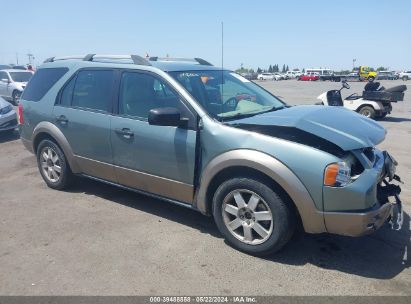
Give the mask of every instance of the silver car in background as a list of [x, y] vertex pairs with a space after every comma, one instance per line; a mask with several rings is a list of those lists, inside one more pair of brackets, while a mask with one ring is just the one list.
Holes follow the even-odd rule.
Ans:
[[7, 100], [12, 101], [16, 106], [19, 99], [28, 81], [29, 81], [33, 74], [31, 71], [16, 69], [6, 69], [4, 70], [0, 70], [0, 96]]
[[5, 133], [13, 133], [17, 126], [17, 115], [15, 111], [13, 106], [8, 102], [7, 101], [0, 97], [0, 134]]

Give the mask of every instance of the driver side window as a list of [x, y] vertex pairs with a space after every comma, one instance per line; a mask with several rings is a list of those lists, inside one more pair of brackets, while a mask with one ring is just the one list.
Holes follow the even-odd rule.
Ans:
[[122, 115], [140, 118], [147, 120], [150, 110], [155, 108], [168, 107], [180, 108], [180, 99], [178, 94], [174, 92], [168, 84], [161, 80], [147, 73], [131, 72], [126, 71], [122, 73], [120, 86], [119, 101], [119, 114]]

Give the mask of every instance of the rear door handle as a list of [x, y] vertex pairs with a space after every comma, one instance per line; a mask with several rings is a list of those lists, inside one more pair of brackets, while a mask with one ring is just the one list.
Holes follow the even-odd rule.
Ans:
[[69, 120], [67, 118], [65, 115], [61, 115], [56, 117], [56, 121], [62, 124], [67, 124]]
[[133, 132], [128, 128], [116, 128], [115, 131], [117, 134], [121, 135], [125, 138], [129, 139], [134, 136], [134, 132]]

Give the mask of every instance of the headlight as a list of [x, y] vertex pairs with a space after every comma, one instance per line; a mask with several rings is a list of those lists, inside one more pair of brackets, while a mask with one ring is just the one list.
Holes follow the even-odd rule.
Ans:
[[3, 115], [9, 113], [11, 110], [12, 112], [13, 107], [10, 105], [9, 105], [5, 107], [0, 109], [0, 115]]
[[324, 185], [327, 186], [343, 187], [349, 183], [351, 179], [351, 168], [344, 162], [340, 162], [336, 163], [333, 163], [327, 166], [325, 170], [324, 177]]

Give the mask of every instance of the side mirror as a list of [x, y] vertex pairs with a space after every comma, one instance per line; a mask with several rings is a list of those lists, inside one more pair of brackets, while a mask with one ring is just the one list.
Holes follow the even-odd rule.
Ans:
[[186, 125], [188, 121], [187, 119], [181, 118], [181, 114], [179, 110], [176, 108], [169, 107], [165, 107], [163, 108], [159, 108], [151, 109], [149, 113], [148, 120], [149, 124], [151, 125], [166, 126], [170, 126], [181, 127]]
[[350, 85], [345, 81], [344, 80], [342, 84], [343, 88], [348, 89], [350, 89]]
[[1, 79], [2, 82], [10, 83], [10, 80], [5, 78]]

